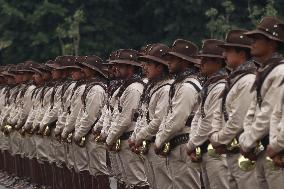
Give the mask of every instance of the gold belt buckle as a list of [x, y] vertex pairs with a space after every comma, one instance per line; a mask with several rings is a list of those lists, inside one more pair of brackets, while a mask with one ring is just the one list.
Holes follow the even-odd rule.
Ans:
[[121, 150], [121, 141], [122, 140], [118, 139], [115, 144], [115, 151], [117, 152]]
[[78, 145], [81, 147], [85, 147], [86, 141], [86, 137], [82, 137], [79, 142]]
[[72, 143], [73, 133], [74, 132], [72, 132], [68, 134], [67, 139], [66, 138], [67, 143], [71, 144]]
[[51, 132], [51, 131], [49, 127], [50, 126], [46, 126], [46, 127], [44, 131], [44, 136], [50, 136]]
[[147, 154], [149, 151], [150, 145], [148, 141], [144, 140], [143, 139], [142, 145], [140, 149], [140, 154], [143, 155]]

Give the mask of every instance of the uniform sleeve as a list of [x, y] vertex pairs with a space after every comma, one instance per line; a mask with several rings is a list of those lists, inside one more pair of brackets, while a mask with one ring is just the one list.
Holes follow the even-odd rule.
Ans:
[[[156, 135], [156, 134], [158, 131], [162, 120], [166, 114], [168, 110], [169, 106], [169, 88], [168, 86], [167, 89], [168, 90], [161, 90], [161, 92], [158, 99], [154, 114], [153, 118], [148, 125], [145, 126], [141, 128], [141, 130], [137, 133], [136, 134], [136, 140], [142, 140], [150, 136]], [[165, 87], [162, 88], [167, 88]]]
[[49, 105], [49, 109], [46, 112], [44, 116], [42, 121], [41, 122], [41, 127], [45, 126], [57, 120], [58, 118], [59, 111], [61, 104], [59, 98], [60, 100], [60, 92], [62, 91], [58, 90], [57, 89], [54, 99], [54, 104], [52, 108], [50, 103]]
[[282, 88], [282, 95], [280, 99], [279, 97], [279, 101], [274, 109], [274, 110], [271, 117], [270, 132], [269, 146], [274, 150], [272, 151], [279, 152], [283, 150], [284, 150], [284, 116], [283, 105], [284, 91]]
[[75, 134], [75, 138], [80, 138], [84, 136], [89, 132], [96, 120], [100, 118], [102, 107], [104, 106], [105, 100], [106, 95], [104, 90], [99, 86], [100, 87], [95, 86], [94, 89], [88, 96], [85, 110], [82, 111], [82, 117], [80, 120], [80, 125], [78, 129]]
[[251, 88], [253, 84], [253, 78], [252, 80], [248, 80], [244, 78], [246, 80], [242, 80], [242, 83], [238, 84], [238, 85], [235, 96], [234, 97], [230, 103], [230, 110], [228, 113], [229, 115], [228, 120], [224, 127], [219, 131], [212, 134], [211, 139], [213, 141], [220, 144], [224, 144], [226, 145], [230, 143], [236, 136], [238, 134], [243, 130], [243, 127], [244, 119], [248, 110], [250, 102], [253, 100], [253, 96], [250, 91]]
[[277, 100], [279, 97], [279, 85], [281, 81], [282, 81], [284, 76], [283, 73], [278, 73], [282, 71], [277, 69], [276, 73], [272, 73], [270, 74], [275, 74], [269, 78], [266, 78], [266, 82], [270, 85], [266, 92], [262, 103], [261, 108], [257, 105], [255, 113], [255, 119], [250, 126], [244, 126], [244, 133], [240, 136], [239, 141], [241, 146], [244, 151], [248, 151], [255, 147], [257, 144], [257, 142], [267, 135], [269, 133], [270, 117], [272, 113], [273, 109], [273, 108], [276, 104]]
[[215, 110], [219, 108], [221, 103], [220, 95], [223, 90], [225, 85], [223, 84], [218, 84], [218, 86], [214, 87], [213, 91], [211, 91], [207, 98], [208, 98], [208, 105], [205, 106], [209, 108], [206, 110], [205, 111], [205, 117], [201, 119], [200, 123], [198, 125], [196, 133], [189, 141], [187, 147], [191, 150], [195, 149], [197, 146], [201, 146], [202, 144], [208, 140], [208, 137], [212, 128], [212, 121]]
[[198, 93], [193, 87], [189, 86], [191, 84], [185, 84], [185, 82], [176, 93], [172, 101], [172, 112], [171, 109], [169, 113], [167, 116], [165, 121], [165, 125], [162, 127], [160, 127], [158, 133], [157, 132], [155, 143], [158, 148], [161, 148], [164, 143], [168, 142], [171, 138], [175, 136], [175, 134], [182, 131], [185, 126], [187, 120], [192, 111], [193, 111], [197, 101]]
[[19, 118], [17, 122], [18, 125], [24, 124], [24, 123], [27, 119], [28, 116], [32, 109], [32, 102], [31, 98], [32, 92], [35, 87], [36, 86], [30, 86], [26, 92], [25, 95], [22, 110], [20, 113]]
[[125, 91], [125, 96], [122, 98], [126, 98], [124, 99], [121, 105], [122, 109], [118, 116], [118, 119], [115, 127], [112, 127], [112, 128], [107, 138], [106, 143], [109, 145], [113, 144], [131, 125], [132, 123], [132, 117], [134, 112], [138, 107], [140, 99], [141, 93], [139, 90], [132, 88]]
[[[67, 113], [66, 123], [62, 133], [63, 139], [66, 136], [75, 129], [76, 120], [80, 110], [82, 108], [81, 97], [79, 94], [76, 98], [72, 98], [70, 104], [70, 111], [68, 115]], [[82, 90], [82, 88], [79, 89]], [[78, 88], [77, 90], [79, 90]]]

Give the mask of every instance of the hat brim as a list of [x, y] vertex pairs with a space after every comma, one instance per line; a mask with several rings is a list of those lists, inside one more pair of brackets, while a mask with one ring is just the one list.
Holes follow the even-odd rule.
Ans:
[[60, 67], [59, 65], [53, 64], [47, 64], [45, 65], [52, 69], [56, 69]]
[[144, 60], [145, 61], [149, 60], [152, 61], [162, 64], [168, 66], [168, 62], [164, 60], [163, 60], [160, 58], [154, 56], [148, 55], [143, 55], [145, 56], [140, 56], [138, 59], [142, 61]]
[[16, 75], [12, 73], [5, 71], [1, 73], [3, 74], [2, 75], [6, 76], [15, 77]]
[[55, 69], [59, 70], [70, 69], [81, 69], [79, 70], [83, 69], [78, 66], [74, 65], [70, 66], [61, 66]]
[[192, 63], [196, 65], [200, 65], [200, 60], [197, 59], [193, 57], [186, 56], [176, 52], [169, 52], [164, 56], [174, 56], [182, 59]]
[[129, 60], [117, 59], [119, 60], [114, 60], [110, 61], [110, 63], [115, 64], [124, 64], [131, 65], [139, 67], [143, 66], [141, 65], [142, 64], [134, 61]]
[[264, 31], [259, 29], [254, 29], [256, 30], [249, 31], [244, 33], [244, 35], [249, 36], [247, 37], [253, 38], [253, 35], [259, 34], [263, 35], [272, 40], [277, 41], [284, 43], [284, 41], [279, 39], [279, 38], [276, 37], [271, 34], [268, 33]]
[[246, 48], [251, 49], [251, 46], [249, 45], [240, 44], [234, 43], [227, 43], [223, 44], [217, 45], [218, 46], [225, 49], [229, 47], [235, 47]]
[[220, 55], [208, 54], [199, 54], [194, 57], [204, 58], [203, 57], [213, 58], [217, 58], [224, 59], [225, 57]]
[[107, 78], [107, 75], [104, 75], [106, 74], [101, 71], [103, 70], [99, 70], [101, 69], [95, 66], [89, 65], [88, 63], [84, 62], [77, 62], [77, 63], [87, 67], [97, 72], [106, 78]]

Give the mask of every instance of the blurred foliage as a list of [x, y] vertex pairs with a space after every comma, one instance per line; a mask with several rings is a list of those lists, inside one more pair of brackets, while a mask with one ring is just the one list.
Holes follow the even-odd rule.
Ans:
[[82, 0], [0, 0], [0, 56], [1, 64], [18, 63], [28, 59], [32, 59], [40, 62], [52, 59], [59, 55], [66, 54], [82, 55], [91, 54], [96, 54], [106, 59], [111, 51], [122, 48], [131, 48], [138, 49], [142, 46], [148, 43], [161, 42], [170, 45], [176, 38], [183, 38], [194, 42], [200, 45], [202, 40], [208, 38], [215, 38], [222, 39], [228, 30], [234, 28], [242, 28], [251, 29], [259, 22], [260, 18], [266, 15], [276, 16], [280, 18], [284, 17], [284, 0], [177, 0], [173, 1], [163, 0]]

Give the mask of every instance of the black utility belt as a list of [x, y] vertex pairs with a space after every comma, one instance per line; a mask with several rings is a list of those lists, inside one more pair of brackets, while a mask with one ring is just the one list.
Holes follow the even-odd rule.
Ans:
[[128, 131], [130, 132], [125, 132], [118, 138], [121, 140], [128, 140], [131, 136], [133, 133], [133, 131]]
[[170, 148], [173, 149], [178, 146], [182, 144], [186, 144], [189, 140], [189, 133], [184, 133], [186, 134], [182, 134], [178, 135], [171, 139], [169, 143], [170, 143]]
[[147, 140], [145, 140], [149, 143], [155, 143], [156, 137], [154, 135], [151, 139]]

